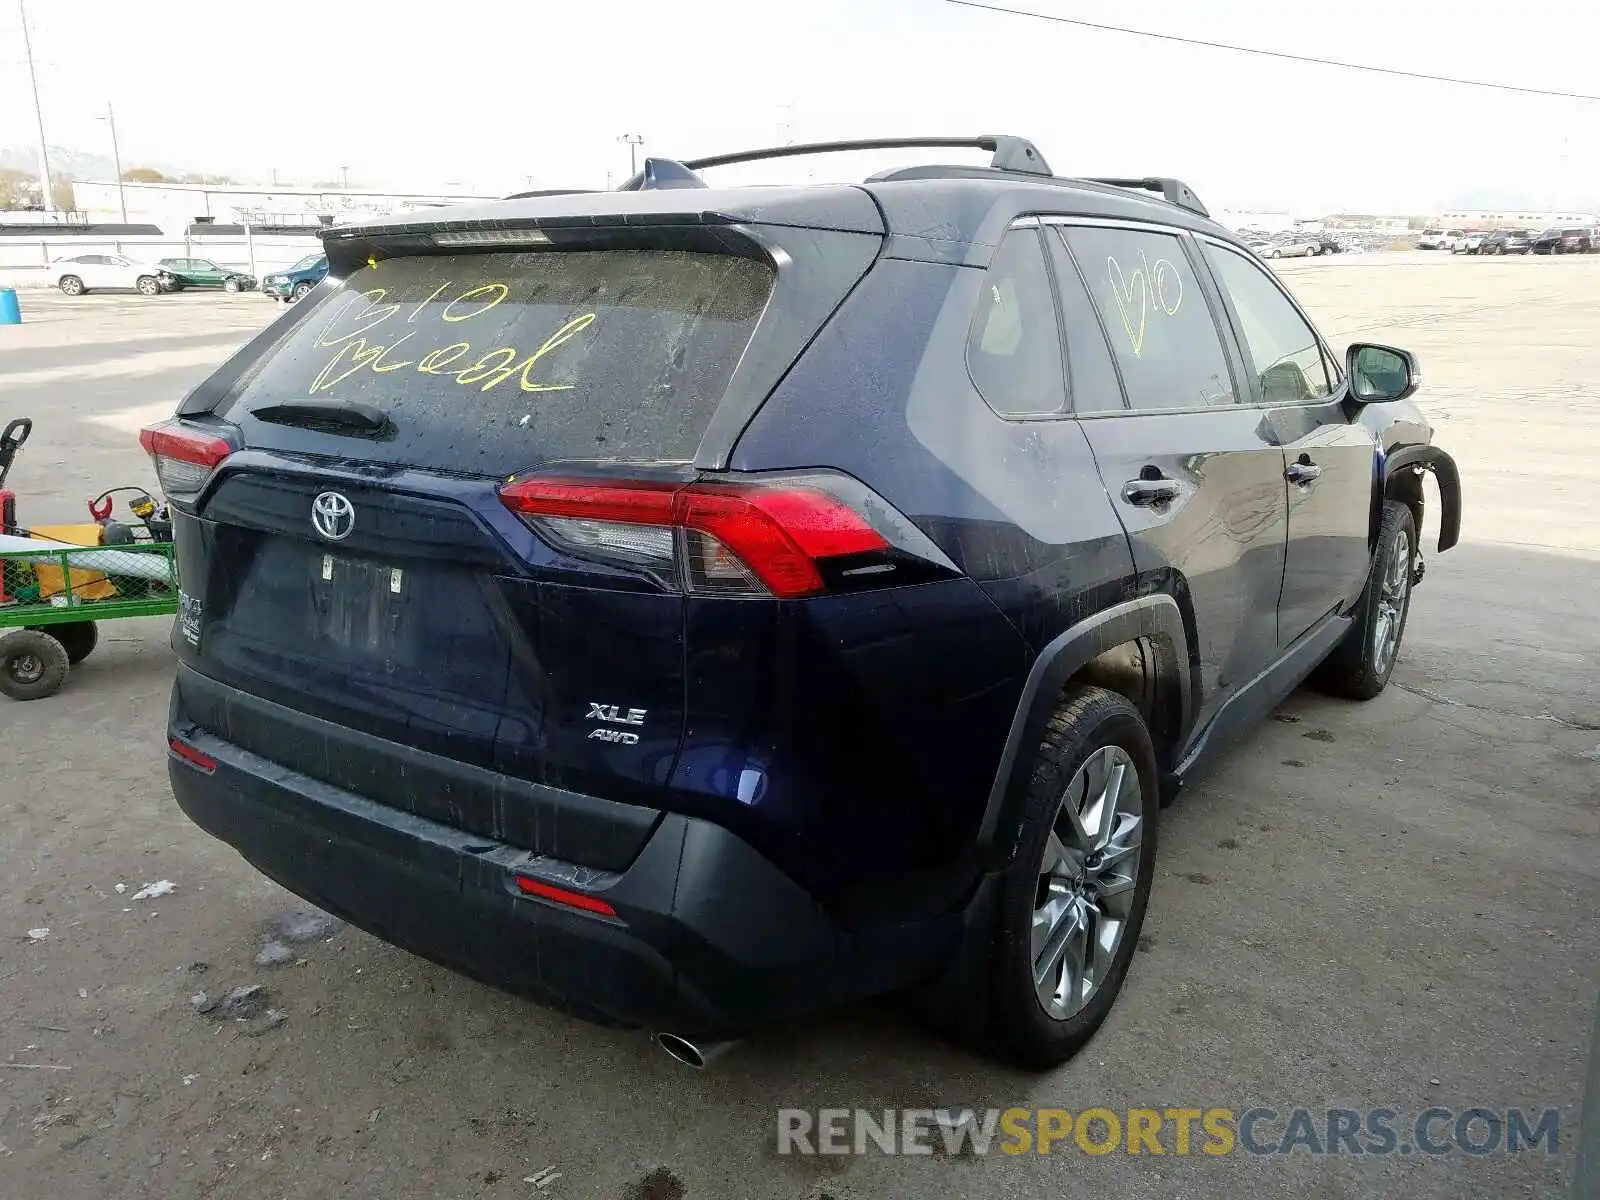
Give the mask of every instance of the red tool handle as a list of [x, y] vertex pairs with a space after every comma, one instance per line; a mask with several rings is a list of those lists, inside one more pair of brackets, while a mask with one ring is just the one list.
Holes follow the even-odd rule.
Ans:
[[104, 521], [110, 517], [113, 506], [113, 497], [106, 495], [97, 500], [88, 501], [89, 512], [95, 521]]

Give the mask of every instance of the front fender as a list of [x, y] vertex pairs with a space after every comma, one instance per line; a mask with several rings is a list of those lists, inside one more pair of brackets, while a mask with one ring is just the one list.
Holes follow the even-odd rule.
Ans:
[[1442, 553], [1458, 544], [1460, 534], [1462, 501], [1459, 471], [1453, 458], [1440, 448], [1430, 445], [1413, 445], [1394, 448], [1383, 459], [1383, 494], [1387, 496], [1390, 480], [1408, 469], [1430, 471], [1434, 476], [1439, 488], [1441, 507], [1438, 552]]

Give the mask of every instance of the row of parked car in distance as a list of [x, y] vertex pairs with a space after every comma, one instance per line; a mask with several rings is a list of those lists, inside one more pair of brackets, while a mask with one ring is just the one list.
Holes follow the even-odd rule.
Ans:
[[298, 300], [327, 274], [327, 258], [320, 250], [301, 259], [285, 271], [270, 273], [259, 281], [250, 273], [223, 266], [209, 259], [170, 257], [147, 263], [118, 254], [83, 254], [56, 259], [47, 268], [52, 285], [68, 296], [79, 296], [94, 291], [131, 291], [150, 296], [193, 289], [218, 289], [231, 293], [259, 290], [281, 300]]
[[1272, 259], [1296, 257], [1311, 257], [1327, 254], [1341, 253], [1352, 247], [1328, 234], [1306, 233], [1291, 233], [1277, 236], [1251, 237], [1246, 240], [1250, 249], [1260, 257]]
[[1425, 229], [1418, 238], [1417, 247], [1421, 249], [1443, 249], [1455, 254], [1471, 254], [1586, 253], [1600, 251], [1600, 230], [1582, 227], [1548, 229], [1536, 234], [1523, 230], [1472, 231]]

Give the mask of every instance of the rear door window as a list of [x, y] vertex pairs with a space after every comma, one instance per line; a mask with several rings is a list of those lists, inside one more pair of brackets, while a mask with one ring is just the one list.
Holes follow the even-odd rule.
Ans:
[[[252, 445], [282, 445], [291, 436], [298, 448], [466, 473], [499, 475], [562, 459], [689, 461], [694, 453], [770, 294], [774, 275], [766, 263], [733, 255], [656, 251], [545, 251], [400, 257], [354, 271], [335, 294], [276, 346], [218, 411], [244, 428]], [[307, 432], [252, 419], [250, 411], [301, 399], [346, 400], [374, 406], [388, 415], [394, 434], [378, 441], [315, 433], [327, 446], [306, 444]]]
[[1066, 227], [1064, 237], [1089, 289], [1113, 349], [1129, 406], [1135, 410], [1188, 409], [1231, 404], [1237, 401], [1232, 376], [1207, 298], [1178, 237], [1162, 232], [1110, 227]]

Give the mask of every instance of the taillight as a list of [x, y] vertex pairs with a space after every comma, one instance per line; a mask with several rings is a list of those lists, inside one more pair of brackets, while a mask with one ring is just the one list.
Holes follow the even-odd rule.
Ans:
[[139, 435], [140, 444], [152, 457], [158, 478], [168, 499], [186, 501], [194, 499], [200, 492], [216, 467], [233, 451], [231, 445], [222, 438], [200, 432], [175, 421], [144, 428]]
[[[712, 482], [678, 483], [538, 478], [513, 482], [500, 489], [503, 502], [557, 548], [586, 559], [608, 563], [646, 575], [666, 587], [697, 593], [791, 598], [815, 595], [871, 575], [898, 582], [918, 577], [917, 567], [953, 570], [946, 558], [902, 518], [886, 519], [888, 505], [850, 502], [871, 493], [855, 482], [816, 475], [759, 482]], [[879, 518], [875, 523], [862, 511], [870, 506]]]

